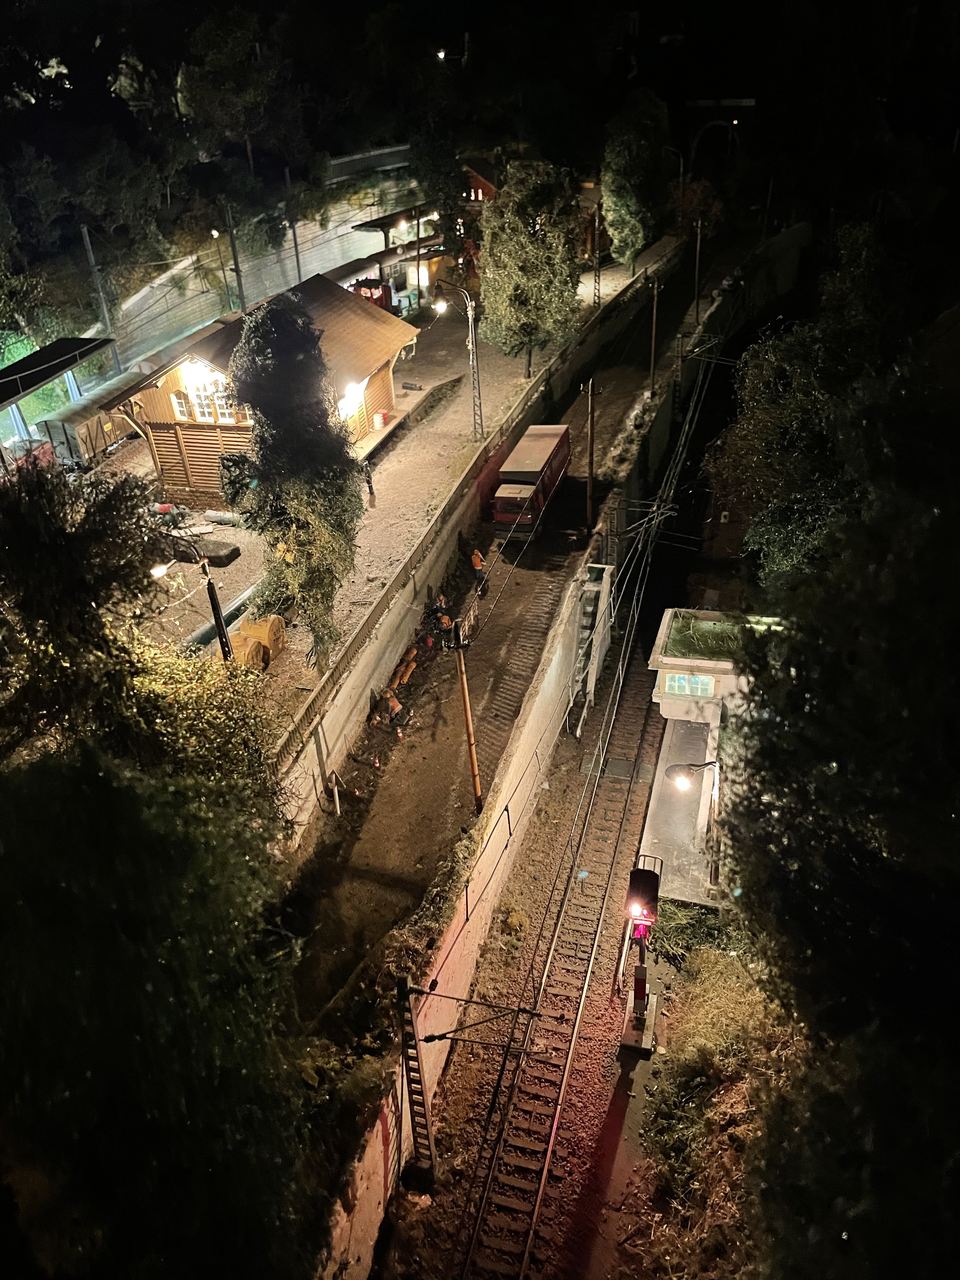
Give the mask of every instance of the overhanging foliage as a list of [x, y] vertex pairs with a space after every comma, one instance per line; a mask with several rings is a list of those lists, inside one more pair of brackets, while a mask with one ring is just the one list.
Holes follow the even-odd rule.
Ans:
[[514, 162], [509, 164], [496, 199], [484, 206], [482, 222], [483, 248], [480, 263], [482, 317], [481, 336], [511, 357], [565, 338], [572, 330], [578, 308], [580, 216], [571, 174], [543, 162]]
[[282, 612], [295, 605], [313, 635], [315, 658], [327, 652], [337, 634], [332, 618], [333, 601], [340, 584], [353, 566], [357, 532], [363, 510], [359, 470], [351, 452], [317, 336], [303, 307], [284, 296], [250, 313], [231, 361], [230, 373], [235, 399], [251, 406], [253, 422], [253, 456], [231, 455], [223, 459], [224, 490], [232, 504], [242, 510], [246, 523], [265, 537], [274, 556], [257, 596], [260, 613]]

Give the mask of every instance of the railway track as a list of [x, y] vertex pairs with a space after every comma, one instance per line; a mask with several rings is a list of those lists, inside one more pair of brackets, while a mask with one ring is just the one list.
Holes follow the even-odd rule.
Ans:
[[550, 1253], [560, 1242], [562, 1202], [553, 1198], [550, 1174], [580, 1025], [618, 865], [631, 861], [641, 834], [649, 793], [649, 782], [664, 726], [650, 700], [655, 678], [638, 652], [627, 668], [592, 805], [577, 843], [567, 851], [557, 918], [536, 969], [541, 974], [534, 1000], [516, 1014], [503, 1058], [504, 1066], [474, 1173], [461, 1242], [461, 1280], [519, 1280], [541, 1276]]

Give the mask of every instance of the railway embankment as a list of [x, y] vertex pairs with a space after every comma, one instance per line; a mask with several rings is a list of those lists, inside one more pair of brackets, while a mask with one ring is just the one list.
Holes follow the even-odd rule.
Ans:
[[[427, 1096], [433, 1096], [451, 1045], [445, 1034], [456, 1023], [456, 1006], [470, 991], [478, 956], [496, 912], [499, 896], [542, 792], [551, 752], [572, 704], [580, 643], [580, 595], [588, 564], [616, 564], [621, 556], [629, 504], [641, 502], [665, 465], [678, 424], [677, 406], [692, 394], [698, 377], [698, 364], [689, 359], [661, 381], [662, 395], [646, 407], [623, 459], [619, 483], [605, 500], [595, 532], [575, 567], [495, 773], [481, 820], [443, 856], [420, 907], [355, 971], [334, 1004], [337, 1016], [349, 1021], [346, 1011], [353, 1000], [389, 1023], [392, 976], [405, 969], [434, 995], [419, 1011], [424, 1045], [424, 1085]], [[333, 1214], [331, 1247], [324, 1275], [357, 1278], [368, 1275], [376, 1232], [412, 1145], [409, 1106], [399, 1072], [394, 1072]], [[718, 295], [690, 343], [718, 342], [760, 313], [793, 284], [807, 236], [805, 227], [792, 228], [751, 256], [736, 290]]]

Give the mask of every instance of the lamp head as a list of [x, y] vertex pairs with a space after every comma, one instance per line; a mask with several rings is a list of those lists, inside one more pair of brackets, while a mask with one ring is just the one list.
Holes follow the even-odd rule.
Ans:
[[680, 764], [675, 764], [668, 767], [665, 772], [665, 776], [674, 786], [678, 790], [684, 792], [689, 791], [693, 785], [693, 772], [688, 765]]

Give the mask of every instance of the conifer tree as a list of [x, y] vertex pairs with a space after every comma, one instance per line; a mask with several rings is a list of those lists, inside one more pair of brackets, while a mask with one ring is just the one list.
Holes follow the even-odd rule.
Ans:
[[545, 162], [516, 161], [508, 165], [502, 186], [495, 200], [484, 206], [480, 269], [482, 309], [481, 336], [511, 357], [526, 352], [526, 376], [530, 377], [532, 350], [565, 339], [572, 330], [578, 309], [579, 261], [581, 221], [572, 175]]

